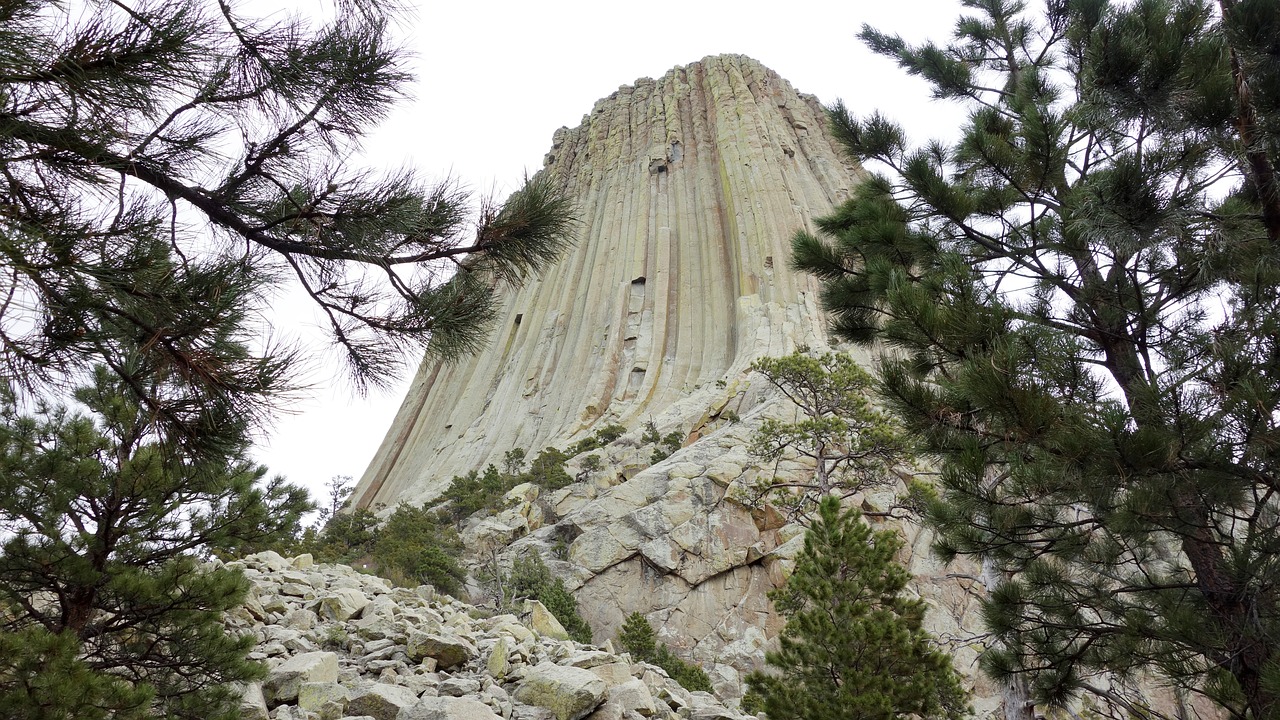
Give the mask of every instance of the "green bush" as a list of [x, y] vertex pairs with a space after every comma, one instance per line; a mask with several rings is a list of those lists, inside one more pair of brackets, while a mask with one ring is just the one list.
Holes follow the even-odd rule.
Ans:
[[466, 575], [458, 563], [462, 545], [449, 519], [433, 508], [402, 504], [381, 524], [372, 510], [362, 508], [331, 517], [318, 533], [311, 530], [291, 549], [311, 553], [317, 561], [370, 565], [373, 572], [400, 585], [429, 584], [446, 593], [453, 594], [460, 590]]
[[[659, 438], [657, 447], [653, 451], [651, 455], [651, 462], [655, 464], [667, 458], [682, 447], [684, 439], [683, 433], [679, 431], [673, 431]], [[656, 428], [653, 433], [653, 437], [657, 435]], [[649, 437], [648, 432], [645, 437]]]
[[645, 423], [644, 430], [640, 441], [644, 444], [655, 444], [661, 442], [662, 437], [655, 423], [651, 420]]
[[619, 424], [610, 424], [599, 429], [593, 435], [578, 441], [569, 447], [565, 453], [570, 458], [605, 446], [617, 440], [625, 434], [626, 428]]
[[712, 692], [712, 686], [709, 677], [701, 667], [693, 663], [686, 662], [674, 654], [666, 645], [658, 643], [653, 629], [642, 613], [634, 612], [626, 618], [618, 636], [619, 643], [634, 659], [656, 665], [666, 671], [669, 676], [687, 690]]
[[504, 584], [508, 597], [514, 600], [524, 598], [540, 601], [565, 629], [573, 640], [583, 643], [591, 643], [592, 631], [589, 625], [579, 613], [576, 600], [560, 578], [553, 576], [550, 570], [537, 554], [530, 552], [516, 560]]
[[317, 561], [351, 564], [370, 555], [376, 540], [376, 530], [380, 522], [373, 511], [367, 508], [361, 508], [345, 513], [341, 513], [330, 517], [318, 533], [310, 531], [306, 532], [295, 550], [311, 553]]
[[400, 584], [430, 584], [440, 591], [453, 595], [460, 590], [466, 574], [457, 561], [462, 549], [462, 545], [452, 525], [443, 519], [432, 509], [401, 504], [380, 529], [371, 555], [379, 574]]
[[562, 466], [571, 457], [565, 453], [553, 447], [548, 447], [532, 460], [529, 471], [523, 475], [521, 482], [530, 482], [538, 485], [545, 490], [555, 490], [560, 489], [572, 483], [573, 479]]
[[[472, 471], [466, 475], [454, 477], [446, 491], [442, 494], [440, 503], [435, 505], [452, 523], [459, 524], [476, 513], [483, 510], [491, 512], [498, 508], [505, 493], [517, 485], [525, 481], [525, 476], [501, 472], [492, 464], [487, 466], [483, 474]], [[511, 453], [508, 453], [507, 464], [512, 463]]]

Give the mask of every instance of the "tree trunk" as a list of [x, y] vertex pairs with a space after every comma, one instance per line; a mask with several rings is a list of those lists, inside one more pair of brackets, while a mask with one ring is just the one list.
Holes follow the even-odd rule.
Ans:
[[[1014, 674], [1000, 682], [1001, 704], [1004, 720], [1035, 720], [1034, 704], [1031, 698], [1029, 684], [1025, 675]], [[990, 558], [982, 557], [982, 580], [987, 593], [991, 594], [1007, 579], [1007, 575], [998, 569]]]
[[1182, 537], [1181, 548], [1194, 570], [1197, 585], [1225, 642], [1220, 662], [1228, 669], [1239, 684], [1252, 720], [1273, 720], [1279, 704], [1276, 694], [1263, 686], [1262, 674], [1272, 655], [1272, 650], [1262, 629], [1257, 624], [1259, 610], [1256, 595], [1247, 589], [1242, 589], [1226, 570], [1226, 560], [1209, 527], [1208, 513], [1188, 489], [1177, 494], [1175, 501], [1181, 513], [1195, 515], [1191, 522], [1195, 530]]

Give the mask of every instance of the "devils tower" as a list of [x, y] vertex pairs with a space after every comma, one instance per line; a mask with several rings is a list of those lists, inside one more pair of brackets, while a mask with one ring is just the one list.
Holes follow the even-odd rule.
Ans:
[[[628, 613], [643, 612], [670, 646], [703, 663], [731, 689], [740, 670], [761, 666], [765, 646], [782, 626], [766, 595], [783, 581], [803, 539], [803, 528], [785, 523], [777, 513], [742, 501], [742, 492], [764, 473], [805, 472], [801, 467], [762, 467], [749, 453], [752, 433], [765, 416], [791, 410], [749, 371], [753, 359], [828, 345], [814, 281], [789, 269], [790, 237], [847, 198], [863, 171], [843, 157], [827, 133], [821, 104], [748, 57], [731, 55], [711, 57], [620, 89], [597, 103], [577, 128], [556, 130], [542, 172], [553, 174], [577, 200], [581, 222], [575, 247], [539, 280], [509, 293], [487, 350], [453, 364], [424, 363], [354, 497], [360, 507], [428, 502], [444, 491], [452, 477], [501, 461], [508, 449], [562, 448], [606, 425], [623, 425], [629, 434], [600, 451], [600, 471], [569, 463], [580, 482], [550, 493], [531, 486], [513, 494], [496, 516], [469, 520], [461, 535], [473, 555], [507, 562], [525, 552], [537, 551], [572, 589], [599, 642], [612, 637]], [[918, 593], [932, 601], [931, 629], [955, 637], [972, 620], [973, 598], [929, 558], [927, 536], [904, 526]], [[661, 433], [680, 437], [682, 449], [656, 464], [638, 438], [649, 424]], [[961, 647], [956, 659], [971, 664], [973, 653]]]
[[798, 93], [789, 83], [748, 57], [716, 56], [622, 88], [597, 103], [578, 128], [556, 130], [542, 172], [555, 174], [577, 200], [581, 221], [575, 249], [539, 280], [508, 294], [486, 351], [451, 365], [428, 364], [420, 370], [385, 439], [355, 491], [358, 506], [426, 501], [439, 494], [450, 477], [498, 461], [506, 450], [560, 445], [608, 422], [633, 427], [647, 420], [667, 428], [691, 429], [716, 401], [708, 391], [740, 374], [756, 357], [787, 353], [799, 344], [822, 344], [822, 329], [811, 280], [788, 270], [789, 237], [847, 197], [859, 174], [823, 132], [824, 116], [816, 98]]

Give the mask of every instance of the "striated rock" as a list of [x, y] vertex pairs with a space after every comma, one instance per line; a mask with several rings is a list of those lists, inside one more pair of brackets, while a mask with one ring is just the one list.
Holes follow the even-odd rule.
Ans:
[[607, 688], [606, 684], [595, 673], [578, 668], [543, 663], [531, 669], [519, 686], [514, 696], [516, 700], [550, 710], [557, 720], [578, 720], [588, 714], [600, 704]]
[[664, 433], [677, 428], [686, 433], [711, 410], [737, 401], [728, 386], [757, 356], [784, 354], [799, 344], [822, 345], [823, 327], [813, 281], [786, 268], [791, 235], [847, 197], [862, 172], [844, 158], [826, 132], [822, 108], [815, 97], [799, 94], [788, 82], [749, 58], [726, 54], [674, 69], [657, 80], [643, 78], [600, 101], [579, 127], [556, 130], [545, 172], [558, 177], [577, 200], [582, 217], [575, 247], [540, 278], [506, 294], [489, 350], [455, 365], [424, 364], [353, 498], [358, 507], [430, 500], [453, 475], [500, 462], [505, 450], [563, 446], [605, 424], [618, 423], [633, 429], [652, 418]]

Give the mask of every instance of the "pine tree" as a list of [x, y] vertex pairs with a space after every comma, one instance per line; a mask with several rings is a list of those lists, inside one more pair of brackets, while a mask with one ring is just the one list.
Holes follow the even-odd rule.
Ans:
[[710, 692], [714, 690], [710, 678], [701, 666], [684, 660], [678, 656], [665, 644], [658, 641], [652, 626], [641, 612], [632, 612], [624, 621], [617, 638], [619, 643], [635, 660], [650, 663], [661, 668], [673, 679], [687, 690]]
[[750, 366], [794, 403], [799, 417], [791, 423], [769, 417], [753, 435], [751, 452], [766, 461], [803, 459], [814, 466], [812, 478], [763, 479], [756, 487], [757, 499], [766, 495], [804, 516], [824, 497], [836, 491], [843, 497], [879, 487], [891, 486], [899, 480], [894, 470], [905, 462], [907, 445], [893, 419], [872, 405], [868, 395], [873, 378], [845, 353], [825, 353], [817, 358], [798, 351], [785, 357], [759, 359]]
[[74, 397], [92, 416], [74, 414], [63, 408], [41, 407], [33, 417], [19, 414], [11, 396], [0, 408], [0, 674], [0, 708], [6, 718], [60, 718], [105, 717], [238, 718], [235, 690], [227, 684], [260, 678], [266, 668], [245, 658], [255, 639], [227, 634], [221, 614], [240, 605], [249, 586], [240, 573], [201, 564], [200, 557], [219, 552], [235, 553], [264, 546], [296, 532], [302, 515], [312, 509], [305, 490], [276, 481], [263, 483], [264, 470], [235, 455], [216, 459], [190, 453], [184, 444], [159, 434], [159, 425], [108, 370], [98, 370], [93, 385], [77, 390]]
[[838, 498], [828, 496], [820, 502], [818, 513], [806, 533], [804, 549], [797, 558], [795, 570], [784, 586], [769, 593], [778, 611], [788, 619], [776, 650], [765, 654], [771, 673], [756, 672], [747, 677], [751, 693], [771, 720], [893, 720], [900, 717], [957, 718], [967, 715], [966, 697], [948, 654], [938, 649], [922, 627], [926, 606], [923, 600], [905, 596], [910, 574], [893, 559], [903, 543], [893, 531], [873, 532], [856, 510], [842, 511]]
[[1052, 0], [1034, 11], [1007, 0], [971, 0], [950, 45], [913, 45], [866, 27], [862, 40], [932, 84], [935, 97], [961, 103], [970, 112], [959, 141], [910, 149], [901, 128], [878, 114], [858, 119], [839, 103], [829, 112], [833, 129], [852, 155], [881, 169], [845, 206], [794, 241], [796, 266], [824, 278], [823, 301], [841, 338], [888, 349], [879, 359], [882, 396], [940, 467], [940, 497], [928, 511], [944, 555], [977, 555], [999, 579], [983, 611], [994, 642], [983, 666], [998, 678], [1026, 678], [1040, 703], [1065, 704], [1086, 693], [1113, 700], [1127, 679], [1153, 675], [1183, 692], [1203, 693], [1238, 718], [1280, 718], [1280, 465], [1280, 196], [1276, 176], [1280, 153], [1280, 5], [1271, 0], [1223, 0], [1217, 7], [1197, 0]]
[[[37, 395], [76, 384], [94, 365], [106, 365], [172, 433], [191, 443], [216, 444], [225, 424], [256, 424], [296, 384], [297, 352], [262, 339], [284, 323], [269, 314], [270, 300], [284, 287], [302, 288], [320, 310], [357, 386], [385, 384], [425, 351], [447, 358], [477, 346], [494, 311], [495, 292], [556, 260], [572, 224], [568, 200], [550, 177], [538, 176], [502, 204], [484, 203], [472, 214], [470, 198], [453, 182], [426, 184], [410, 169], [381, 175], [359, 168], [354, 158], [363, 136], [407, 93], [406, 54], [389, 35], [391, 3], [339, 1], [333, 21], [315, 25], [300, 16], [252, 19], [231, 3], [202, 0], [128, 4], [99, 0], [78, 4], [15, 0], [0, 4], [0, 267], [4, 268], [0, 308], [0, 374]], [[156, 395], [140, 392], [155, 376], [170, 380]]]

